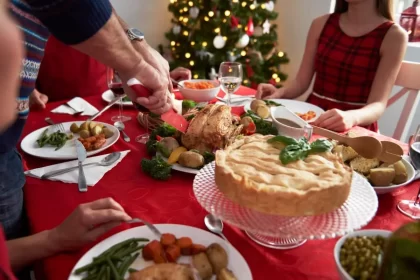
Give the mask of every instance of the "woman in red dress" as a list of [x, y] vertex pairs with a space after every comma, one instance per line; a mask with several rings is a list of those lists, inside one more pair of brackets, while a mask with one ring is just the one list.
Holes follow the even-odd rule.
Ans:
[[293, 99], [303, 94], [309, 87], [313, 77], [316, 73], [313, 91], [307, 101], [322, 108], [326, 111], [312, 124], [336, 131], [344, 131], [356, 125], [362, 126], [374, 131], [378, 130], [377, 121], [385, 110], [388, 98], [395, 81], [406, 50], [407, 40], [407, 33], [400, 27], [392, 22], [392, 0], [336, 0], [335, 13], [322, 16], [313, 21], [308, 34], [305, 51], [301, 65], [296, 77], [287, 87], [277, 89], [273, 86], [268, 84], [259, 84], [257, 98], [282, 98]]

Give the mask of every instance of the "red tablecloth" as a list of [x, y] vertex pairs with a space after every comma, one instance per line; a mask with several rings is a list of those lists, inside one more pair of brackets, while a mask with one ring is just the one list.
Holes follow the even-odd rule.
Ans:
[[[136, 120], [137, 110], [126, 107], [124, 113], [134, 118], [126, 124], [126, 132], [134, 140], [127, 144], [121, 139], [104, 153], [131, 149], [130, 153], [96, 185], [84, 193], [78, 192], [76, 184], [67, 184], [59, 182], [43, 181], [28, 177], [25, 189], [25, 200], [32, 231], [34, 233], [53, 228], [65, 219], [77, 205], [105, 197], [112, 197], [123, 205], [129, 215], [141, 217], [154, 223], [166, 223], [183, 224], [205, 229], [203, 220], [206, 213], [197, 202], [192, 191], [193, 175], [175, 172], [169, 182], [159, 182], [145, 176], [140, 169], [140, 159], [146, 155], [145, 146], [134, 141], [135, 137], [144, 132]], [[333, 248], [337, 239], [314, 241], [309, 241], [302, 246], [295, 249], [283, 251], [266, 248], [251, 241], [241, 230], [226, 224], [224, 234], [244, 257], [251, 269], [254, 279], [258, 280], [275, 279], [318, 279], [338, 279], [333, 257]], [[366, 227], [394, 230], [410, 220], [396, 210], [396, 204], [401, 199], [413, 199], [420, 184], [414, 183], [393, 194], [380, 195], [379, 208], [375, 219]], [[66, 279], [79, 258], [94, 244], [81, 250], [71, 253], [64, 253], [39, 262], [40, 274], [38, 279]], [[41, 112], [31, 112], [23, 135], [45, 126], [45, 117], [51, 117], [55, 122], [83, 120], [87, 118], [51, 113], [50, 110], [61, 104], [57, 102], [48, 104], [47, 109]], [[27, 167], [31, 169], [56, 163], [23, 154]], [[97, 121], [110, 122], [110, 118], [118, 113], [117, 106], [103, 114]], [[100, 96], [87, 98], [87, 101], [99, 109], [106, 105]], [[241, 87], [240, 94], [252, 94], [253, 90]], [[125, 225], [114, 230], [109, 234], [129, 228]], [[362, 128], [354, 128], [364, 134], [370, 133]], [[382, 136], [377, 136], [386, 139], [390, 139]], [[406, 145], [402, 144], [406, 150]]]

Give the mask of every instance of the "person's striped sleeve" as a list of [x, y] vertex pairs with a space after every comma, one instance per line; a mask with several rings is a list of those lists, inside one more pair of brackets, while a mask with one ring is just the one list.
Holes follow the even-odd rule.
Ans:
[[30, 8], [32, 14], [40, 20], [49, 30], [54, 36], [64, 43], [70, 45], [78, 44], [88, 39], [94, 35], [104, 26], [111, 16], [112, 12], [112, 7], [109, 0], [24, 0]]

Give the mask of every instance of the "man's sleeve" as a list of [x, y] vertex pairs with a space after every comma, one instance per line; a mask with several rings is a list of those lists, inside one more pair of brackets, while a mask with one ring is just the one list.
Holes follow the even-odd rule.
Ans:
[[112, 12], [112, 7], [109, 0], [24, 0], [30, 7], [31, 13], [41, 21], [50, 31], [53, 35], [65, 44], [72, 45], [80, 43], [88, 39], [94, 35], [104, 26], [111, 16]]

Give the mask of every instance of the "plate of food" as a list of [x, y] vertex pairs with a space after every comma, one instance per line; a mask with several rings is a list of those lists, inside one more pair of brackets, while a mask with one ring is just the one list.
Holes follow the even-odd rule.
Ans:
[[[183, 225], [169, 224], [156, 224], [157, 229], [163, 233], [161, 239], [157, 240], [155, 235], [145, 226], [133, 228], [118, 233], [102, 241], [88, 251], [77, 263], [69, 276], [68, 280], [98, 279], [147, 279], [152, 276], [156, 279], [171, 279], [184, 280], [197, 279], [194, 277], [199, 275], [201, 279], [208, 279], [233, 280], [237, 279], [246, 280], [252, 280], [252, 275], [250, 269], [245, 260], [235, 248], [217, 236], [201, 229]], [[118, 274], [118, 278], [115, 278], [114, 274]], [[171, 278], [167, 278], [170, 274]]]
[[76, 139], [79, 139], [85, 147], [87, 151], [87, 155], [90, 156], [97, 154], [105, 150], [114, 144], [119, 138], [120, 134], [117, 128], [110, 124], [99, 122], [86, 122], [79, 121], [75, 122], [69, 122], [61, 123], [65, 131], [59, 131], [57, 127], [49, 126], [41, 128], [31, 133], [24, 138], [21, 143], [21, 147], [24, 152], [30, 155], [41, 158], [56, 160], [66, 160], [77, 159], [75, 144]]
[[333, 152], [340, 155], [345, 163], [355, 171], [367, 179], [374, 189], [377, 194], [383, 194], [388, 193], [405, 186], [413, 180], [415, 175], [415, 170], [408, 160], [403, 157], [402, 160], [392, 164], [382, 162], [378, 159], [366, 159], [357, 154], [355, 150], [348, 146], [333, 141], [334, 145]]
[[245, 112], [251, 111], [260, 117], [267, 120], [271, 120], [270, 113], [270, 107], [280, 106], [284, 106], [307, 122], [311, 122], [317, 119], [325, 111], [319, 107], [312, 104], [300, 101], [295, 100], [283, 99], [272, 99], [260, 100], [256, 99], [245, 103], [244, 108]]
[[[102, 99], [107, 102], [109, 103], [113, 101], [117, 96], [115, 96], [113, 92], [110, 90], [106, 90], [102, 95]], [[122, 99], [122, 103], [125, 106], [133, 106], [133, 104], [129, 98], [127, 96]], [[118, 105], [119, 103], [120, 105], [121, 101], [117, 103]]]

